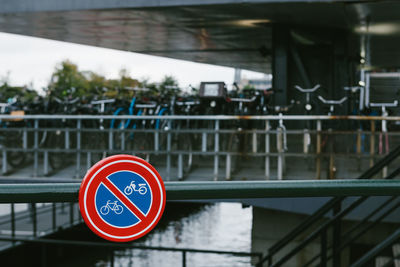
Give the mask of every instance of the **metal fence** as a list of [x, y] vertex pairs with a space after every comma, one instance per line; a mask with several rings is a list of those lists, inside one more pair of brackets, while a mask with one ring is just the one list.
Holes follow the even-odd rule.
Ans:
[[[25, 158], [30, 156], [32, 163], [31, 171], [34, 177], [50, 175], [67, 166], [74, 166], [75, 176], [79, 177], [96, 162], [107, 155], [123, 153], [137, 155], [164, 169], [166, 180], [187, 178], [195, 167], [212, 169], [210, 174], [214, 180], [223, 179], [230, 180], [242, 169], [258, 169], [262, 166], [263, 171], [253, 175], [263, 179], [286, 179], [288, 169], [295, 168], [299, 172], [303, 166], [308, 173], [302, 177], [321, 179], [352, 178], [350, 169], [360, 170], [372, 166], [377, 159], [389, 152], [391, 146], [400, 143], [400, 133], [397, 129], [400, 125], [400, 117], [332, 116], [153, 116], [100, 116], [78, 115], [34, 115], [16, 116], [0, 115], [2, 127], [0, 131], [2, 163], [2, 173], [6, 174], [21, 167]], [[386, 167], [381, 176], [386, 176], [388, 172]]]
[[[118, 244], [107, 242], [93, 242], [45, 238], [44, 236], [57, 231], [61, 228], [67, 228], [83, 222], [77, 210], [76, 204], [80, 183], [61, 184], [57, 183], [45, 184], [0, 184], [0, 203], [11, 203], [11, 214], [0, 221], [0, 243], [4, 244], [0, 248], [7, 248], [28, 243], [41, 244], [42, 255], [46, 255], [46, 250], [55, 246], [72, 246], [106, 248], [111, 248], [109, 261], [112, 267], [115, 257], [125, 256], [117, 250], [131, 249], [165, 251], [180, 253], [183, 267], [187, 265], [187, 254], [222, 254], [237, 257], [251, 257], [258, 266], [262, 266], [263, 262], [271, 257], [270, 252], [265, 255], [255, 252], [247, 252], [182, 248], [142, 246], [133, 244]], [[331, 181], [262, 181], [240, 182], [203, 182], [191, 183], [169, 182], [165, 183], [168, 200], [178, 200], [211, 199], [216, 200], [253, 198], [338, 196], [327, 203], [329, 208], [321, 207], [324, 211], [310, 217], [303, 223], [300, 230], [294, 229], [299, 234], [304, 232], [304, 225], [311, 226], [312, 232], [312, 238], [318, 237], [321, 232], [326, 235], [326, 229], [339, 219], [343, 217], [368, 197], [375, 196], [393, 196], [373, 210], [352, 229], [366, 231], [373, 226], [366, 222], [379, 211], [383, 210], [384, 214], [376, 218], [374, 225], [380, 222], [383, 218], [397, 210], [400, 204], [397, 197], [400, 191], [400, 184], [398, 180], [372, 180], [361, 179], [357, 180]], [[364, 196], [357, 199], [342, 211], [331, 218], [315, 231], [315, 220], [327, 213], [330, 209], [343, 200], [345, 196]], [[321, 252], [313, 258], [312, 262], [319, 259], [327, 259], [329, 249], [326, 237], [321, 242]], [[30, 211], [16, 212], [14, 208], [15, 203], [23, 203], [28, 202], [32, 203]], [[374, 252], [371, 257], [360, 259], [365, 262], [378, 255], [380, 251]], [[395, 203], [386, 211], [382, 209], [391, 203]], [[48, 204], [40, 206], [34, 202], [47, 202]], [[302, 242], [306, 244], [312, 240], [308, 238]], [[45, 256], [41, 262], [46, 262]], [[399, 233], [395, 233], [397, 239]]]

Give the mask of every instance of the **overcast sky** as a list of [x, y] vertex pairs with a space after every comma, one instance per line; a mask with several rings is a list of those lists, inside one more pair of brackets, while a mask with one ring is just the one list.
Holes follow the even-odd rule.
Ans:
[[[177, 78], [180, 85], [185, 87], [191, 84], [195, 86], [201, 81], [223, 81], [228, 84], [232, 84], [234, 76], [234, 69], [212, 65], [195, 63], [140, 54], [63, 42], [4, 33], [0, 33], [0, 76], [1, 80], [8, 76], [9, 82], [13, 85], [27, 85], [32, 83], [34, 88], [39, 90], [47, 85], [51, 75], [56, 65], [62, 61], [68, 59], [79, 66], [79, 70], [88, 70], [96, 72], [109, 78], [117, 78], [120, 70], [124, 68], [128, 70], [132, 77], [141, 79], [148, 78], [152, 81], [158, 82], [166, 75], [172, 75]], [[241, 76], [261, 78], [263, 74], [244, 71]]]

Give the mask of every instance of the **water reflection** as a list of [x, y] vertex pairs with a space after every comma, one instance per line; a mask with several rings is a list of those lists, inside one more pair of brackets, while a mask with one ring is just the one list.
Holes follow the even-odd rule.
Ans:
[[[211, 205], [207, 205], [198, 212], [182, 218], [178, 220], [173, 220], [168, 222], [165, 228], [153, 232], [151, 236], [143, 241], [135, 242], [138, 245], [183, 248], [187, 248], [217, 250], [250, 252], [251, 246], [252, 208], [242, 208], [242, 204], [232, 203], [218, 203]], [[182, 265], [182, 253], [178, 252], [134, 250], [115, 251], [114, 266], [160, 266], [173, 267]], [[228, 255], [223, 255], [196, 253], [187, 253], [187, 266], [251, 266], [249, 257], [236, 257]], [[98, 262], [95, 266], [105, 266], [103, 262]]]

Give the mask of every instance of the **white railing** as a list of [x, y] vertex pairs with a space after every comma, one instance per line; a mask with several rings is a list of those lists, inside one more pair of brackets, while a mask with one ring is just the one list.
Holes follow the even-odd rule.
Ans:
[[[394, 144], [400, 144], [400, 132], [390, 131], [380, 125], [391, 123], [397, 127], [400, 117], [366, 116], [296, 116], [289, 115], [265, 116], [118, 116], [66, 115], [30, 115], [20, 116], [0, 115], [1, 124], [0, 135], [1, 139], [2, 171], [6, 175], [11, 169], [18, 169], [18, 160], [29, 155], [33, 160], [32, 175], [39, 176], [39, 164], [43, 162], [42, 175], [48, 175], [52, 172], [56, 172], [66, 164], [75, 165], [75, 176], [79, 178], [83, 169], [88, 169], [94, 162], [107, 155], [121, 153], [135, 154], [164, 167], [167, 180], [174, 178], [182, 179], [189, 175], [194, 165], [211, 165], [213, 179], [232, 179], [239, 169], [251, 168], [258, 161], [263, 164], [263, 179], [284, 179], [288, 164], [288, 159], [304, 158], [309, 170], [306, 178], [324, 179], [323, 170], [327, 170], [326, 178], [334, 179], [337, 172], [351, 166], [338, 168], [337, 159], [342, 158], [355, 159], [360, 168], [366, 163], [370, 166]], [[250, 162], [249, 167], [242, 162]], [[387, 176], [387, 168], [382, 175]], [[114, 128], [109, 127], [113, 120]], [[290, 167], [296, 165], [289, 162]]]

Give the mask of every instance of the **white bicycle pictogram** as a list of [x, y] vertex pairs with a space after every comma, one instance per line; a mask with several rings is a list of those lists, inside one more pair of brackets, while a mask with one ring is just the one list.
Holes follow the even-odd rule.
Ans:
[[134, 191], [139, 192], [139, 194], [143, 195], [147, 193], [147, 192], [146, 183], [138, 184], [139, 188], [137, 189], [134, 181], [132, 181], [129, 186], [126, 186], [124, 190], [124, 193], [127, 195], [131, 195]]
[[117, 214], [121, 214], [123, 212], [123, 208], [122, 206], [117, 204], [117, 201], [111, 202], [111, 200], [108, 200], [106, 204], [100, 208], [100, 213], [103, 215], [107, 215], [111, 209], [113, 211]]

